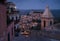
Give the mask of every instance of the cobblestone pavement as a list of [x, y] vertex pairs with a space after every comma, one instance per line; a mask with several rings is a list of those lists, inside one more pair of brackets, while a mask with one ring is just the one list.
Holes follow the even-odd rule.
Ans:
[[14, 38], [13, 41], [57, 41], [59, 40], [54, 40], [46, 37], [42, 37], [39, 33], [39, 31], [32, 31], [30, 35], [28, 36], [30, 37], [26, 37], [20, 34], [19, 36]]

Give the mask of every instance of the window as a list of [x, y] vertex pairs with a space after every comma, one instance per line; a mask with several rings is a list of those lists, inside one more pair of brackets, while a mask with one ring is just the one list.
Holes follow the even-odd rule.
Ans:
[[13, 34], [13, 27], [12, 29], [12, 36]]
[[46, 27], [46, 21], [44, 21], [44, 27]]
[[52, 25], [52, 21], [50, 21], [50, 25]]

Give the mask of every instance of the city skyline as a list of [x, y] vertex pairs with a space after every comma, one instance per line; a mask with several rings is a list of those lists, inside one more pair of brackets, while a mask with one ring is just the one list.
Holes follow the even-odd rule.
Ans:
[[20, 9], [26, 10], [29, 9], [45, 9], [46, 5], [49, 5], [50, 9], [60, 9], [60, 0], [9, 0], [7, 1], [14, 2], [15, 3], [17, 8]]

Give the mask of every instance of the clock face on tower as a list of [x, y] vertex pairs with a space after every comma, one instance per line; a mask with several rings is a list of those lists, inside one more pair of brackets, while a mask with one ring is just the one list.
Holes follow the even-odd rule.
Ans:
[[0, 3], [3, 4], [7, 1], [5, 0], [0, 0]]

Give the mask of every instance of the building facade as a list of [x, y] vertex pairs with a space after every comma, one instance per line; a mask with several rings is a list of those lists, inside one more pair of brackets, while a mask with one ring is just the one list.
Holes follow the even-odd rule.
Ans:
[[0, 41], [7, 41], [7, 30], [6, 19], [6, 10], [7, 12], [6, 5], [5, 4], [6, 0], [0, 0]]
[[[7, 2], [7, 6], [6, 4], [7, 10], [7, 21], [8, 25], [7, 23], [8, 29], [8, 41], [12, 41], [15, 35], [15, 30], [16, 26], [14, 25], [18, 24], [19, 20], [19, 12], [16, 8], [16, 5], [12, 2]], [[16, 28], [16, 30], [17, 30], [17, 29]]]
[[16, 8], [15, 4], [12, 2], [8, 2], [5, 0], [0, 0], [0, 41], [12, 41], [15, 35], [15, 29], [14, 28], [17, 23], [18, 25], [19, 20], [19, 16], [18, 12], [19, 12]]

